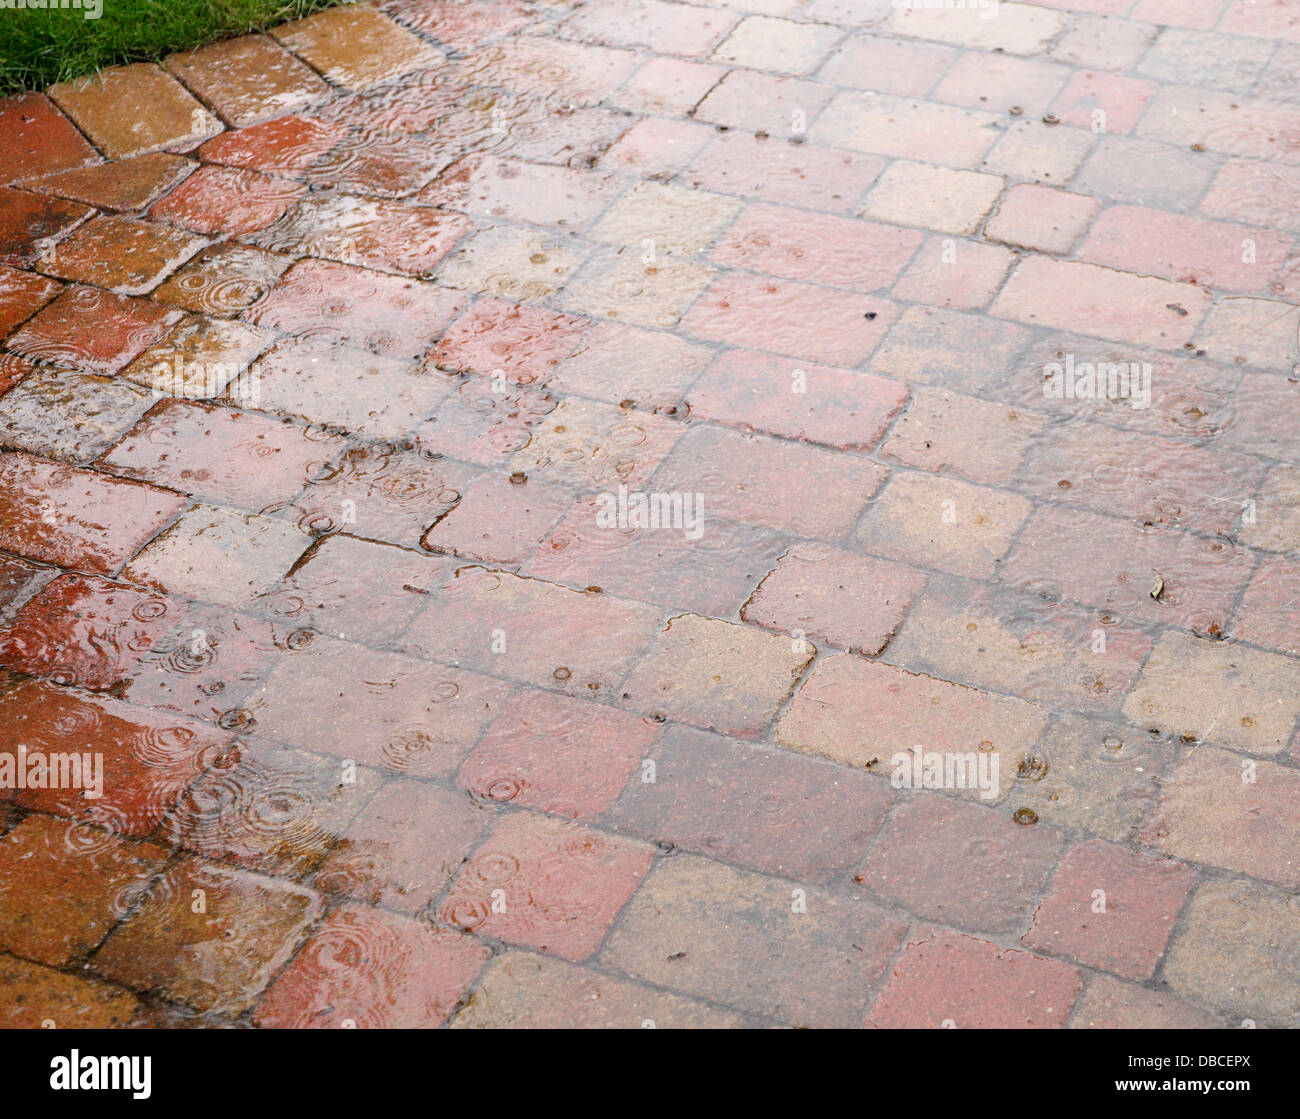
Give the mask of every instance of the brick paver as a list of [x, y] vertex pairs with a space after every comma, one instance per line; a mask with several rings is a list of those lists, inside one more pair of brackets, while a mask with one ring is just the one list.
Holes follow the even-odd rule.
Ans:
[[1290, 4], [1217, 0], [1009, 0], [996, 9], [880, 0], [399, 0], [326, 9], [294, 22], [0, 100], [0, 1024], [17, 1026], [552, 1027], [1286, 1028], [1299, 1024], [1300, 612], [1300, 106], [1300, 19]]
[[451, 1023], [452, 1028], [700, 1028], [715, 1029], [744, 1028], [748, 1023], [744, 1015], [716, 1009], [708, 1004], [587, 968], [575, 966], [553, 958], [511, 950], [494, 959], [483, 974], [478, 989]]
[[140, 211], [197, 169], [193, 160], [163, 152], [155, 152], [110, 162], [72, 169], [25, 182], [24, 189], [76, 201], [105, 211], [132, 212]]
[[30, 93], [25, 95], [8, 99], [0, 111], [0, 127], [3, 131], [3, 139], [0, 143], [0, 160], [4, 165], [3, 181], [7, 182], [40, 177], [96, 163], [96, 152], [75, 127], [58, 110], [43, 93]]
[[470, 938], [367, 907], [349, 906], [333, 911], [259, 1003], [253, 1019], [262, 1028], [430, 1028], [439, 1025], [458, 1004], [490, 953], [487, 947]]
[[152, 403], [152, 397], [145, 389], [126, 380], [45, 367], [34, 370], [0, 400], [0, 423], [8, 446], [37, 455], [76, 464], [87, 464], [118, 439]]
[[1039, 825], [1027, 833], [1007, 814], [994, 814], [958, 800], [924, 791], [910, 791], [883, 828], [857, 879], [882, 896], [901, 903], [920, 916], [969, 929], [1014, 934], [1027, 927], [1050, 868], [1061, 855], [1062, 837], [1053, 829]]
[[[64, 777], [18, 788], [11, 777], [3, 791], [19, 805], [86, 823], [126, 836], [143, 837], [154, 831], [186, 787], [228, 749], [231, 736], [218, 729], [171, 713], [127, 704], [111, 698], [83, 695], [72, 689], [27, 679], [7, 691], [0, 706], [0, 727], [6, 747], [4, 753], [17, 769], [24, 748], [29, 756], [24, 768], [30, 770], [33, 756], [82, 751], [89, 740], [98, 748], [82, 758], [83, 774], [80, 783]], [[102, 764], [102, 781], [84, 774], [87, 767], [93, 775]], [[85, 797], [86, 790], [102, 795]]]
[[866, 987], [882, 973], [905, 930], [894, 915], [868, 902], [734, 868], [705, 858], [682, 855], [660, 865], [620, 919], [602, 956], [605, 962], [630, 975], [682, 993], [713, 999], [770, 1018], [803, 1025], [850, 1026], [860, 1012]]
[[1081, 973], [1062, 962], [1015, 949], [1004, 950], [989, 941], [944, 929], [923, 929], [907, 944], [864, 1024], [871, 1028], [940, 1028], [993, 1029], [1061, 1028], [1082, 986]]
[[119, 987], [88, 978], [83, 978], [7, 956], [0, 963], [0, 977], [3, 981], [0, 997], [0, 1019], [7, 1028], [40, 1029], [52, 1022], [65, 1028], [109, 1029], [129, 1027], [141, 1018], [144, 1008], [136, 998]]
[[1300, 1001], [1296, 994], [1296, 954], [1300, 928], [1295, 909], [1286, 893], [1240, 880], [1206, 882], [1191, 898], [1180, 930], [1169, 950], [1165, 973], [1171, 989], [1180, 996], [1217, 1007], [1238, 1017], [1263, 1018], [1293, 1029], [1300, 1021]]
[[49, 582], [23, 606], [0, 640], [11, 665], [27, 674], [204, 719], [221, 722], [249, 695], [282, 655], [284, 644], [302, 640], [300, 627], [201, 603], [190, 603], [100, 578], [66, 575]]
[[626, 705], [656, 716], [730, 733], [754, 736], [770, 723], [815, 650], [810, 643], [715, 619], [686, 614], [669, 620], [646, 656], [623, 682], [621, 698]]
[[611, 922], [635, 891], [654, 858], [653, 846], [525, 811], [505, 816], [486, 840], [475, 850], [438, 908], [443, 923], [518, 946], [526, 946], [576, 962], [586, 959], [597, 950]]
[[268, 592], [310, 545], [311, 537], [299, 527], [287, 521], [210, 504], [194, 504], [125, 566], [123, 573], [131, 582], [237, 608]]
[[481, 799], [531, 807], [559, 816], [575, 819], [599, 815], [617, 798], [632, 771], [648, 754], [661, 729], [650, 719], [543, 692], [526, 692], [517, 697], [494, 722], [458, 773], [457, 784]]
[[[291, 745], [326, 752], [344, 760], [417, 776], [449, 777], [508, 698], [512, 690], [498, 681], [455, 668], [396, 654], [375, 651], [343, 641], [317, 637], [280, 663], [248, 704], [247, 717], [262, 735]], [[297, 704], [310, 698], [310, 714], [298, 714]]]
[[[286, 963], [321, 907], [319, 895], [285, 882], [191, 858], [169, 869], [129, 920], [118, 926], [94, 955], [92, 967], [96, 973], [125, 984], [163, 990], [169, 998], [203, 1011], [239, 1013], [252, 1007], [277, 971]], [[192, 962], [197, 954], [204, 965], [195, 969]]]
[[1297, 820], [1295, 806], [1300, 796], [1300, 782], [1293, 768], [1270, 762], [1256, 762], [1234, 753], [1206, 745], [1191, 751], [1166, 778], [1158, 804], [1142, 835], [1156, 848], [1200, 863], [1232, 869], [1249, 876], [1294, 887], [1300, 882], [1300, 860], [1297, 856]]
[[1023, 938], [1026, 945], [1072, 958], [1093, 967], [1135, 979], [1147, 978], [1155, 967], [1196, 875], [1188, 865], [1154, 860], [1094, 841], [1072, 849], [1062, 861], [1047, 895], [1034, 916], [1033, 926]]
[[117, 474], [160, 485], [203, 499], [252, 510], [299, 494], [314, 473], [322, 468], [343, 448], [341, 439], [312, 439], [302, 430], [256, 414], [171, 399], [160, 401], [142, 422], [103, 457], [102, 462]]
[[115, 159], [175, 147], [191, 146], [222, 130], [222, 124], [189, 91], [161, 68], [153, 64], [138, 63], [106, 69], [96, 75], [60, 83], [49, 90], [50, 97], [108, 157]]
[[852, 552], [816, 545], [803, 545], [788, 551], [741, 609], [742, 619], [782, 633], [802, 634], [820, 642], [824, 641], [850, 651], [874, 657], [886, 647], [913, 600], [926, 583], [922, 573]]
[[67, 288], [8, 337], [5, 344], [10, 351], [28, 357], [105, 373], [117, 372], [163, 336], [183, 318], [180, 310], [148, 301], [132, 299], [97, 288], [87, 286]]
[[[820, 661], [776, 727], [776, 740], [783, 745], [829, 757], [847, 764], [893, 766], [892, 755], [912, 750], [917, 743], [947, 747], [950, 751], [998, 753], [1010, 771], [1017, 762], [1017, 752], [1028, 750], [1037, 741], [1047, 714], [1041, 707], [1022, 700], [962, 686], [925, 675], [909, 673], [893, 665], [842, 655]], [[868, 721], [861, 716], [864, 693], [872, 701], [876, 717]]]
[[94, 949], [114, 923], [140, 900], [154, 873], [162, 867], [167, 851], [153, 844], [132, 844], [97, 829], [46, 816], [33, 814], [0, 840], [0, 862], [5, 872], [4, 913], [0, 920], [0, 943], [7, 952], [52, 965], [61, 965]]
[[1115, 714], [1136, 682], [1153, 644], [1148, 632], [1134, 625], [1118, 625], [1113, 617], [1060, 603], [1050, 612], [1033, 613], [1033, 597], [1021, 591], [976, 587], [966, 580], [935, 578], [928, 582], [928, 591], [914, 607], [889, 648], [891, 658], [911, 669], [930, 672], [947, 679], [980, 685], [1060, 707]]
[[231, 127], [242, 127], [266, 118], [279, 116], [327, 98], [331, 89], [302, 61], [280, 47], [269, 36], [249, 35], [170, 55], [163, 64], [183, 83], [212, 106]]
[[292, 878], [300, 877], [320, 863], [360, 807], [373, 795], [382, 778], [372, 769], [360, 769], [341, 780], [340, 768], [333, 759], [256, 742], [240, 742], [184, 793], [168, 820], [168, 833], [175, 843], [223, 862]]

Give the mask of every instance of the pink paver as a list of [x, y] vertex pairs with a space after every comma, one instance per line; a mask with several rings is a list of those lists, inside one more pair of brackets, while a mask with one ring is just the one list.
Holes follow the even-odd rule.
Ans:
[[756, 203], [748, 207], [710, 254], [712, 260], [725, 266], [792, 279], [868, 292], [887, 287], [923, 240], [920, 233], [854, 220], [825, 217]]
[[474, 372], [494, 377], [502, 374], [515, 383], [525, 385], [545, 382], [553, 368], [577, 346], [589, 324], [572, 316], [511, 304], [501, 300], [479, 299], [444, 333], [441, 341], [431, 352], [431, 360], [441, 367], [457, 372]]
[[[883, 336], [898, 311], [893, 304], [873, 296], [862, 296], [846, 291], [733, 272], [717, 279], [701, 296], [682, 322], [682, 329], [690, 335], [710, 341], [759, 348], [827, 364], [856, 364], [867, 356]], [[809, 322], [820, 324], [810, 333], [803, 324]]]
[[1058, 1028], [1063, 1025], [1082, 986], [1082, 973], [1061, 962], [1015, 949], [1003, 950], [991, 942], [943, 929], [923, 929], [907, 944], [889, 980], [864, 1024], [872, 1028], [942, 1028], [991, 1029]]
[[[331, 1028], [346, 1023], [364, 1028], [431, 1028], [440, 1024], [454, 1009], [486, 961], [489, 950], [470, 938], [431, 928], [410, 919], [357, 905], [336, 910], [269, 990], [253, 1016], [262, 1028]], [[387, 962], [381, 969], [371, 962], [377, 958]]]
[[868, 450], [875, 444], [907, 396], [907, 384], [847, 369], [824, 366], [768, 354], [737, 350], [724, 353], [702, 374], [686, 397], [693, 415], [748, 431], [759, 431], [846, 450]]
[[1173, 926], [1196, 876], [1186, 865], [1137, 856], [1127, 850], [1092, 841], [1070, 851], [1061, 863], [1046, 899], [1035, 914], [1032, 928], [1023, 938], [1025, 943], [1134, 980], [1149, 977], [1172, 933]]
[[660, 729], [649, 719], [541, 692], [521, 694], [499, 717], [461, 768], [458, 778], [459, 786], [487, 800], [535, 808], [555, 815], [574, 819], [600, 815], [617, 798], [633, 769], [648, 755]]
[[24, 454], [0, 454], [0, 490], [6, 498], [0, 520], [0, 546], [19, 555], [76, 569], [107, 573], [116, 570], [186, 504], [179, 494], [148, 485], [114, 479], [95, 472], [54, 464]]
[[439, 915], [449, 925], [573, 960], [584, 960], [595, 951], [612, 921], [648, 871], [654, 854], [652, 846], [550, 818], [522, 812], [508, 816], [474, 853], [440, 906]]
[[1255, 228], [1197, 220], [1131, 206], [1119, 206], [1109, 209], [1097, 219], [1080, 248], [1081, 259], [1213, 288], [1222, 288], [1233, 291], [1260, 291], [1265, 289], [1288, 259], [1293, 241], [1290, 237]]
[[344, 264], [307, 259], [297, 264], [249, 315], [255, 322], [292, 334], [310, 334], [381, 353], [402, 356], [418, 356], [462, 306], [466, 297], [458, 292]]

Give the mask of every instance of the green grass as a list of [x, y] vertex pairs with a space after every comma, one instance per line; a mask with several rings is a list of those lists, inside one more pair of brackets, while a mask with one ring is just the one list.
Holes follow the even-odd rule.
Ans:
[[[216, 39], [270, 27], [336, 4], [342, 0], [81, 0], [85, 7], [49, 10], [0, 7], [0, 95], [45, 88], [54, 83], [92, 73], [101, 68], [127, 62], [157, 60], [174, 51], [193, 48]], [[84, 18], [98, 6], [101, 10], [99, 19]]]

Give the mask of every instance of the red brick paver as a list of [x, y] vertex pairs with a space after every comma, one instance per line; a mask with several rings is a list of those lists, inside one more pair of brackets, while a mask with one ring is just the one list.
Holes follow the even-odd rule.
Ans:
[[1065, 964], [1016, 949], [1002, 950], [991, 942], [947, 930], [924, 930], [907, 945], [865, 1023], [872, 1028], [934, 1028], [1001, 1029], [1050, 1028], [1062, 1026], [1082, 986], [1081, 973]]
[[1300, 193], [1300, 15], [1274, 0], [1029, 0], [979, 7], [866, 0], [397, 0], [327, 8], [290, 23], [0, 99], [0, 1024], [19, 1026], [483, 1027], [1284, 1028], [1300, 1025], [1300, 833]]
[[267, 993], [255, 1011], [254, 1021], [263, 1028], [433, 1028], [453, 1011], [489, 955], [488, 949], [475, 940], [366, 907], [345, 907], [333, 912]]
[[1028, 946], [1073, 958], [1089, 965], [1134, 979], [1148, 978], [1165, 946], [1196, 874], [1190, 867], [1172, 862], [1161, 862], [1092, 841], [1071, 850], [1061, 863], [1046, 899], [1035, 914], [1033, 926], [1023, 939]]
[[521, 811], [507, 817], [472, 855], [440, 906], [439, 916], [446, 924], [510, 943], [527, 946], [576, 961], [588, 958], [598, 947], [608, 927], [649, 869], [654, 849], [645, 844]]

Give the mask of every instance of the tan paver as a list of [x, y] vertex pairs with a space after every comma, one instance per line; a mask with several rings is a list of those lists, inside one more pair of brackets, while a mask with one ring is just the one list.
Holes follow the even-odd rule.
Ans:
[[76, 79], [51, 87], [50, 96], [109, 157], [114, 159], [170, 148], [189, 147], [223, 130], [220, 121], [158, 65], [137, 63], [105, 70], [91, 78]]

